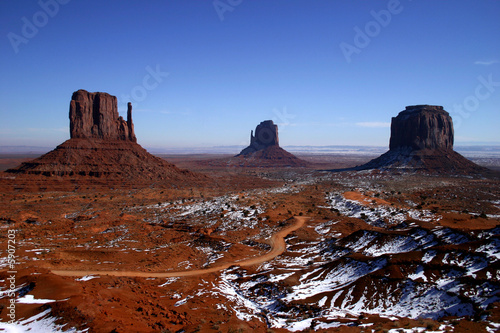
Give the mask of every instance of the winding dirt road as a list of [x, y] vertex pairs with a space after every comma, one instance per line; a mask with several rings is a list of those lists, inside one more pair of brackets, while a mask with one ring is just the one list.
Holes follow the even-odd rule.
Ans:
[[296, 222], [292, 225], [278, 232], [272, 236], [270, 240], [271, 246], [271, 250], [267, 253], [261, 256], [217, 265], [209, 268], [185, 271], [159, 272], [124, 271], [116, 271], [64, 270], [52, 270], [52, 273], [62, 276], [76, 276], [81, 277], [89, 275], [106, 275], [124, 277], [135, 277], [158, 278], [193, 276], [216, 272], [230, 267], [235, 265], [243, 267], [260, 264], [271, 260], [284, 252], [286, 248], [285, 237], [292, 232], [302, 227], [309, 218], [310, 217], [296, 216], [294, 218]]

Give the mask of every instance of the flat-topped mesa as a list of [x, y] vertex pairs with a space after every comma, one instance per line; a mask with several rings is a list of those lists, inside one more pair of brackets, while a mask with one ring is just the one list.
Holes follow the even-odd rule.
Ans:
[[417, 105], [413, 106], [408, 106], [395, 117], [392, 118], [391, 129], [391, 136], [389, 146], [390, 150], [403, 149], [419, 150], [426, 149], [452, 150], [454, 139], [453, 123], [449, 113], [444, 110], [442, 106], [424, 105]]
[[363, 165], [352, 168], [349, 170], [365, 170], [376, 169], [394, 172], [420, 172], [440, 174], [467, 175], [480, 175], [490, 172], [485, 168], [477, 165], [453, 150], [454, 133], [452, 120], [449, 114], [441, 106], [421, 105], [408, 106], [396, 116], [392, 118], [391, 129], [390, 147], [389, 151]]
[[118, 113], [116, 97], [106, 93], [98, 92], [91, 93], [84, 90], [79, 90], [73, 93], [70, 105], [69, 115], [70, 121], [70, 138], [89, 138], [113, 140], [121, 140], [137, 142], [132, 121], [132, 108], [131, 103], [128, 103], [127, 122]]

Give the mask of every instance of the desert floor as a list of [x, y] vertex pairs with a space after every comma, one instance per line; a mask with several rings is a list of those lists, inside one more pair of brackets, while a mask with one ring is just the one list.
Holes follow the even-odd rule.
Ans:
[[[500, 328], [500, 271], [500, 177], [495, 172], [485, 177], [454, 177], [411, 173], [389, 174], [377, 171], [347, 172], [321, 171], [360, 165], [374, 156], [342, 155], [305, 155], [300, 157], [314, 163], [309, 168], [239, 168], [230, 163], [227, 155], [169, 155], [164, 157], [175, 165], [209, 176], [206, 180], [191, 183], [159, 184], [107, 181], [103, 179], [0, 175], [0, 327], [9, 328], [10, 277], [14, 276], [16, 327], [62, 331], [69, 329], [86, 332], [287, 332], [291, 331], [344, 332], [418, 332], [422, 331], [459, 332], [494, 332]], [[28, 155], [0, 157], [0, 165], [4, 170], [34, 156]], [[8, 254], [15, 252], [15, 263], [10, 263]]]

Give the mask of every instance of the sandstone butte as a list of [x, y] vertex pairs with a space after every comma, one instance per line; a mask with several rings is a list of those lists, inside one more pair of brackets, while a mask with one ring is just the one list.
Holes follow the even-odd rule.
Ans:
[[355, 170], [379, 169], [397, 171], [421, 171], [442, 174], [479, 174], [489, 170], [477, 165], [453, 150], [454, 138], [454, 132], [452, 118], [441, 106], [425, 105], [408, 106], [396, 116], [392, 118], [389, 151], [377, 158], [363, 165], [353, 168]]
[[234, 160], [242, 166], [257, 166], [280, 167], [303, 167], [308, 165], [307, 162], [298, 158], [294, 155], [288, 152], [279, 146], [278, 126], [271, 120], [266, 120], [257, 125], [255, 132], [251, 131], [250, 140], [250, 145], [244, 149], [237, 155], [236, 155]]
[[117, 97], [101, 92], [90, 93], [84, 90], [79, 90], [73, 93], [69, 108], [70, 130], [70, 139], [58, 146], [53, 150], [32, 161], [26, 162], [15, 168], [7, 170], [6, 172], [21, 175], [37, 175], [93, 179], [124, 181], [131, 183], [138, 182], [166, 182], [201, 179], [205, 177], [186, 170], [182, 170], [170, 163], [149, 153], [137, 143], [132, 118], [132, 105], [128, 102], [127, 121], [118, 115]]

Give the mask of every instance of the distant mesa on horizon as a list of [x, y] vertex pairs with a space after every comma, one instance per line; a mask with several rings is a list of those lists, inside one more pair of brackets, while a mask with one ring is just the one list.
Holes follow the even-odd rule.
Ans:
[[119, 181], [136, 182], [165, 182], [190, 180], [198, 180], [205, 177], [186, 170], [182, 170], [164, 160], [149, 153], [137, 143], [132, 118], [132, 105], [128, 102], [127, 118], [126, 122], [118, 113], [117, 106], [117, 98], [107, 93], [99, 92], [92, 93], [85, 90], [78, 90], [73, 93], [69, 109], [70, 131], [70, 139], [58, 146], [53, 150], [32, 161], [26, 162], [15, 168], [5, 171], [10, 173], [19, 174], [54, 176], [60, 176], [102, 178]]
[[397, 171], [419, 171], [442, 174], [479, 174], [489, 170], [472, 162], [453, 150], [454, 138], [454, 132], [452, 118], [441, 106], [429, 105], [415, 105], [408, 106], [391, 120], [391, 134], [389, 146], [389, 151], [377, 158], [363, 165], [351, 169], [354, 170], [362, 170], [377, 169]]
[[235, 158], [239, 160], [241, 166], [266, 166], [270, 167], [274, 166], [279, 167], [287, 166], [292, 167], [303, 167], [308, 165], [308, 162], [300, 159], [285, 150], [279, 146], [278, 126], [271, 120], [262, 121], [256, 128], [255, 131], [251, 131], [250, 140], [250, 145], [241, 151]]

